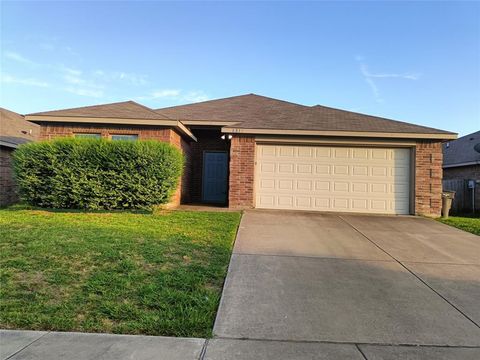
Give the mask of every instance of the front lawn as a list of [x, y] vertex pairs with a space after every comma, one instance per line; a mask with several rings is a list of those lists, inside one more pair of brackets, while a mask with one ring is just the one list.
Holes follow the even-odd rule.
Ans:
[[162, 214], [106, 212], [102, 213], [62, 212], [12, 207], [0, 210], [0, 328], [119, 333], [198, 337], [210, 337], [240, 215], [233, 212], [199, 212], [175, 211]]
[[478, 235], [480, 235], [480, 217], [467, 217], [453, 216], [455, 217], [450, 217], [446, 219], [440, 218], [439, 221], [448, 225], [453, 226], [462, 230]]

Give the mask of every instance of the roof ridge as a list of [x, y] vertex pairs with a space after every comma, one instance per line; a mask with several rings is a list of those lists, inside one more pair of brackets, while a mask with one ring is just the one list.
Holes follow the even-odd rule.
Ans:
[[4, 111], [8, 113], [15, 114], [13, 115], [19, 116], [23, 118], [24, 118], [24, 115], [8, 109], [3, 107], [0, 107], [0, 112]]
[[251, 95], [256, 95], [252, 93], [250, 93], [248, 94], [237, 95], [225, 97], [223, 98], [213, 99], [197, 102], [193, 102], [185, 104], [175, 105], [161, 108], [155, 109], [153, 110], [155, 111], [165, 109], [170, 109], [178, 107], [189, 106], [190, 106], [212, 102], [229, 99], [235, 98], [248, 96]]
[[143, 108], [148, 111], [153, 113], [157, 115], [161, 115], [168, 119], [172, 119], [171, 118], [154, 110], [154, 109], [148, 107], [135, 101], [131, 100], [127, 101], [125, 101], [134, 104]]
[[204, 101], [185, 104], [183, 104], [171, 106], [155, 109], [155, 111], [168, 110], [180, 107], [193, 106], [200, 104], [202, 104], [214, 102], [231, 99], [243, 97], [253, 96], [255, 97], [262, 98], [274, 101], [298, 106], [302, 107], [309, 108], [309, 106], [288, 101], [266, 96], [253, 93], [247, 93], [249, 94], [245, 94], [232, 96], [216, 99], [213, 99]]
[[276, 102], [281, 102], [289, 104], [303, 107], [308, 108], [312, 108], [309, 106], [305, 105], [281, 99], [278, 99], [271, 97], [252, 93], [248, 95], [253, 95], [259, 97], [265, 98], [271, 100], [278, 101]]
[[114, 105], [122, 104], [126, 103], [133, 102], [132, 100], [128, 100], [126, 101], [122, 101], [110, 103], [103, 104], [89, 105], [77, 107], [69, 108], [58, 109], [54, 110], [50, 110], [32, 113], [26, 114], [27, 115], [37, 115], [49, 112], [55, 112], [60, 111], [73, 110], [89, 108], [97, 106], [101, 106]]
[[435, 128], [422, 125], [414, 124], [404, 121], [387, 118], [380, 116], [373, 115], [357, 112], [352, 111], [343, 109], [335, 108], [318, 104], [310, 107], [308, 108], [313, 109], [320, 107], [337, 111], [341, 111], [353, 114], [369, 117], [397, 123], [401, 124], [412, 125], [413, 125], [427, 129], [433, 130], [440, 131], [443, 133], [457, 134], [456, 133]]
[[[132, 100], [125, 101], [115, 102], [109, 103], [84, 106], [45, 111], [27, 114], [27, 116], [53, 116], [70, 112], [80, 112], [84, 111], [88, 112], [103, 111], [111, 109], [111, 111], [120, 111], [123, 107], [127, 109], [129, 105], [130, 107], [129, 112], [137, 112], [141, 113], [143, 110], [143, 116], [140, 114], [138, 118], [146, 117], [146, 116], [160, 120], [164, 119], [168, 120], [172, 120], [171, 118], [144, 105], [139, 103]], [[70, 116], [85, 116], [84, 115], [73, 115], [67, 115]]]

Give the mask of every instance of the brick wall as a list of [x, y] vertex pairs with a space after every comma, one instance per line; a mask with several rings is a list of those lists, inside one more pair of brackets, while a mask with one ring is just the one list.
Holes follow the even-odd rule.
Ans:
[[166, 127], [136, 126], [111, 125], [85, 124], [43, 123], [40, 129], [40, 140], [47, 140], [59, 137], [67, 137], [74, 136], [75, 133], [99, 133], [104, 138], [108, 138], [114, 134], [119, 134], [132, 135], [137, 134], [139, 139], [144, 140], [157, 140], [167, 142], [171, 142], [171, 132], [175, 131]]
[[189, 143], [185, 141], [177, 131], [171, 130], [170, 135], [169, 143], [175, 146], [181, 150], [185, 157], [185, 161], [183, 174], [178, 187], [170, 204], [170, 205], [175, 206], [179, 205], [182, 203], [190, 202], [191, 182], [191, 148]]
[[441, 198], [442, 188], [442, 159], [443, 161], [442, 144], [440, 141], [418, 141], [416, 145], [415, 166], [415, 214], [420, 215], [436, 217], [441, 216], [441, 206], [442, 202]]
[[18, 201], [17, 188], [15, 184], [13, 176], [12, 161], [12, 155], [13, 149], [1, 146], [0, 147], [0, 206], [4, 206], [9, 205]]
[[70, 137], [77, 133], [99, 133], [104, 138], [110, 138], [111, 135], [121, 134], [130, 135], [138, 135], [139, 140], [155, 140], [170, 143], [180, 149], [184, 154], [186, 158], [185, 170], [178, 188], [171, 201], [169, 206], [175, 206], [180, 204], [180, 202], [189, 202], [191, 170], [191, 160], [190, 147], [189, 143], [184, 140], [176, 130], [166, 127], [111, 125], [89, 124], [53, 123], [42, 123], [40, 130], [40, 140], [46, 140], [61, 137]]
[[[441, 141], [418, 141], [416, 145], [415, 160], [416, 165], [415, 174], [415, 214], [436, 217], [441, 215], [442, 169], [442, 160], [443, 158]], [[230, 157], [230, 178], [229, 203], [231, 208], [246, 208], [254, 206], [254, 186], [255, 142], [253, 136], [241, 136], [237, 135], [232, 138], [231, 142]]]
[[254, 179], [255, 157], [255, 140], [254, 136], [248, 136], [234, 135], [230, 144], [230, 166], [229, 189], [229, 207], [234, 208], [249, 208], [254, 206]]

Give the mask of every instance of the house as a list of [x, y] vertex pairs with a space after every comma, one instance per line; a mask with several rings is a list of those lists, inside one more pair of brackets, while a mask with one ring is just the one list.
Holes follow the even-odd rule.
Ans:
[[[443, 143], [443, 151], [444, 159], [443, 163], [444, 183], [445, 190], [455, 190], [457, 193], [454, 200], [453, 209], [459, 212], [472, 210], [472, 202], [475, 201], [475, 209], [480, 210], [480, 131], [478, 131], [459, 138], [456, 140]], [[470, 188], [474, 185], [474, 189]]]
[[183, 151], [187, 159], [185, 172], [174, 200], [176, 204], [183, 202], [225, 204], [232, 208], [250, 208], [353, 212], [388, 214], [418, 214], [430, 216], [440, 216], [442, 184], [442, 142], [456, 138], [456, 133], [322, 106], [306, 106], [253, 94], [239, 96], [153, 110], [132, 101], [31, 114], [26, 116], [27, 120], [40, 124], [42, 140], [63, 136], [93, 136], [116, 139], [154, 139], [171, 143]]
[[20, 144], [38, 139], [39, 133], [39, 125], [26, 121], [22, 115], [16, 113], [0, 107], [0, 196], [0, 206], [5, 206], [18, 201], [18, 195], [13, 176], [12, 161], [12, 153]]

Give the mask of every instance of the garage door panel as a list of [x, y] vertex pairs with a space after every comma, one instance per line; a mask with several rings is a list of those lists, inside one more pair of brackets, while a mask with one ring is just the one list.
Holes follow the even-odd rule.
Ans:
[[299, 163], [301, 164], [297, 164], [296, 171], [296, 173], [301, 174], [312, 174], [313, 172], [313, 164], [303, 164]]
[[298, 151], [297, 153], [299, 158], [305, 157], [309, 158], [313, 157], [315, 153], [315, 149], [310, 147], [298, 147]]
[[347, 182], [339, 182], [335, 181], [333, 184], [333, 188], [334, 192], [343, 192], [348, 193], [349, 191], [349, 183]]
[[369, 172], [369, 167], [364, 165], [354, 165], [356, 166], [352, 166], [352, 169], [351, 174], [355, 176], [367, 176]]
[[410, 194], [409, 173], [410, 149], [352, 148], [340, 147], [310, 146], [258, 145], [256, 175], [256, 206], [260, 208], [305, 209], [328, 211], [340, 211], [405, 214], [409, 213], [409, 200]]
[[294, 157], [295, 151], [295, 147], [291, 146], [280, 146], [279, 148], [278, 146], [279, 152], [279, 156], [282, 157]]
[[336, 197], [332, 199], [333, 201], [333, 210], [337, 210], [344, 211], [348, 210], [350, 208], [349, 204], [349, 200], [348, 198], [344, 198]]
[[352, 208], [356, 210], [363, 210], [364, 212], [368, 212], [369, 209], [368, 204], [368, 199], [352, 199]]
[[301, 191], [303, 190], [307, 191], [311, 191], [313, 188], [313, 180], [297, 180], [296, 185], [296, 189]]
[[315, 190], [321, 192], [325, 191], [329, 191], [330, 189], [330, 181], [325, 181], [317, 180], [319, 181], [315, 181]]
[[387, 211], [387, 201], [382, 199], [372, 199], [371, 202], [371, 209], [375, 211]]
[[318, 175], [329, 175], [330, 173], [330, 166], [328, 165], [320, 164], [316, 164], [315, 169], [315, 174]]
[[278, 198], [278, 205], [291, 208], [292, 206], [293, 208], [294, 198], [293, 196], [292, 196], [279, 195]]
[[280, 190], [293, 190], [294, 188], [294, 180], [292, 179], [282, 179], [277, 181], [278, 186], [276, 187]]

